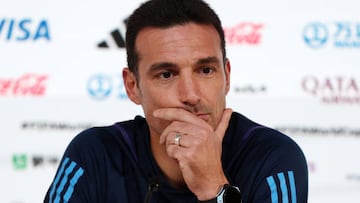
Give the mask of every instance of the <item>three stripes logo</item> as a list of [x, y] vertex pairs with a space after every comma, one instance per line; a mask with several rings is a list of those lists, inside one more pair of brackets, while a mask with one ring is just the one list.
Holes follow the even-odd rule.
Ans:
[[119, 27], [110, 32], [110, 36], [106, 39], [99, 42], [97, 45], [98, 48], [107, 49], [112, 47], [121, 48], [125, 48], [125, 41], [124, 32], [122, 33], [121, 31], [126, 29], [127, 19], [127, 17], [124, 21], [123, 19], [123, 24]]
[[56, 203], [61, 201], [59, 200], [63, 200], [64, 202], [68, 202], [72, 195], [74, 190], [74, 188], [78, 181], [81, 176], [83, 175], [84, 171], [82, 167], [76, 165], [78, 164], [73, 161], [69, 161], [71, 160], [67, 157], [66, 157], [61, 164], [61, 166], [52, 184], [51, 189], [49, 195], [49, 203]]
[[286, 173], [282, 172], [277, 174], [276, 176], [270, 176], [266, 178], [271, 194], [271, 197], [272, 203], [276, 203], [280, 202], [287, 203], [296, 203], [297, 201], [295, 180], [293, 171], [289, 171]]

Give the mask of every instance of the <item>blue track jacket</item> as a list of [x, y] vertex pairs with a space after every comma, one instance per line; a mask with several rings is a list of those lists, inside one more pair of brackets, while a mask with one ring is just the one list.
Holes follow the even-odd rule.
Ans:
[[[147, 194], [151, 196], [150, 203], [186, 203], [197, 202], [196, 196], [189, 190], [185, 188], [181, 190], [174, 188], [166, 179], [157, 164], [151, 152], [149, 130], [145, 119], [139, 115], [132, 120], [120, 122], [110, 126], [90, 128], [82, 132], [73, 139], [66, 149], [55, 176], [46, 194], [44, 202], [49, 203], [67, 202], [74, 203], [143, 203]], [[306, 160], [302, 151], [296, 143], [289, 137], [273, 129], [258, 124], [248, 119], [242, 115], [234, 112], [223, 140], [222, 159], [223, 169], [230, 183], [240, 188], [243, 203], [306, 203], [308, 195], [308, 174]], [[156, 192], [148, 192], [149, 182], [155, 181], [161, 185]]]

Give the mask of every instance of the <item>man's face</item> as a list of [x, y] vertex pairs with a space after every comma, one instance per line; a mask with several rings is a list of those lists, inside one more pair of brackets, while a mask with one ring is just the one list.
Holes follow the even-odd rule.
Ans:
[[135, 47], [139, 55], [139, 61], [138, 65], [139, 77], [138, 86], [133, 86], [127, 90], [131, 100], [138, 104], [141, 104], [146, 118], [149, 125], [151, 134], [160, 135], [169, 122], [155, 118], [152, 114], [154, 110], [161, 108], [182, 108], [196, 115], [200, 118], [206, 121], [215, 129], [222, 115], [225, 105], [225, 97], [229, 89], [229, 82], [230, 66], [228, 60], [224, 65], [219, 36], [215, 28], [211, 26], [189, 23], [184, 25], [178, 25], [164, 29], [156, 28], [146, 28], [140, 31], [136, 40]]

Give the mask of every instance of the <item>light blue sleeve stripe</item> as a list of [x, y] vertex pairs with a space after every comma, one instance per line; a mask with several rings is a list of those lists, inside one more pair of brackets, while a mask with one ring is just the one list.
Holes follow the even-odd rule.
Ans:
[[68, 163], [69, 159], [67, 156], [62, 163], [59, 171], [55, 178], [54, 182], [53, 182], [50, 194], [49, 203], [52, 203], [52, 198], [56, 189], [56, 186], [59, 181], [60, 178], [64, 170], [66, 164]]
[[291, 193], [292, 203], [296, 203], [297, 202], [296, 189], [295, 180], [293, 171], [288, 171], [289, 180]]
[[54, 199], [54, 203], [56, 203], [60, 202], [60, 195], [66, 183], [67, 183], [69, 174], [71, 173], [76, 165], [76, 163], [75, 162], [71, 162], [70, 166], [65, 170], [65, 174], [56, 192], [56, 198]]
[[74, 187], [78, 181], [81, 176], [83, 175], [84, 171], [81, 167], [76, 171], [76, 172], [72, 179], [71, 178], [69, 186], [65, 194], [64, 195], [64, 202], [67, 203], [72, 195], [73, 191], [74, 191]]
[[280, 182], [280, 186], [282, 194], [282, 199], [283, 201], [281, 202], [285, 203], [289, 203], [288, 196], [287, 186], [285, 178], [284, 173], [279, 173], [277, 174]]
[[272, 203], [278, 203], [277, 187], [273, 177], [272, 176], [268, 176], [270, 177], [267, 177], [267, 182], [270, 189], [271, 195], [271, 197]]

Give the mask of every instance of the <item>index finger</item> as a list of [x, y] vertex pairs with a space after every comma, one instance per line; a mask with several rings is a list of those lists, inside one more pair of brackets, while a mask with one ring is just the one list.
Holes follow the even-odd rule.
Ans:
[[158, 109], [153, 112], [153, 115], [158, 118], [170, 121], [180, 121], [194, 124], [200, 121], [206, 123], [204, 120], [198, 118], [197, 116], [190, 112], [184, 109], [178, 108], [160, 108], [162, 109]]
[[223, 113], [222, 117], [215, 131], [216, 135], [221, 139], [219, 140], [223, 140], [223, 138], [225, 135], [226, 130], [229, 124], [230, 119], [232, 114], [232, 109], [225, 109]]

